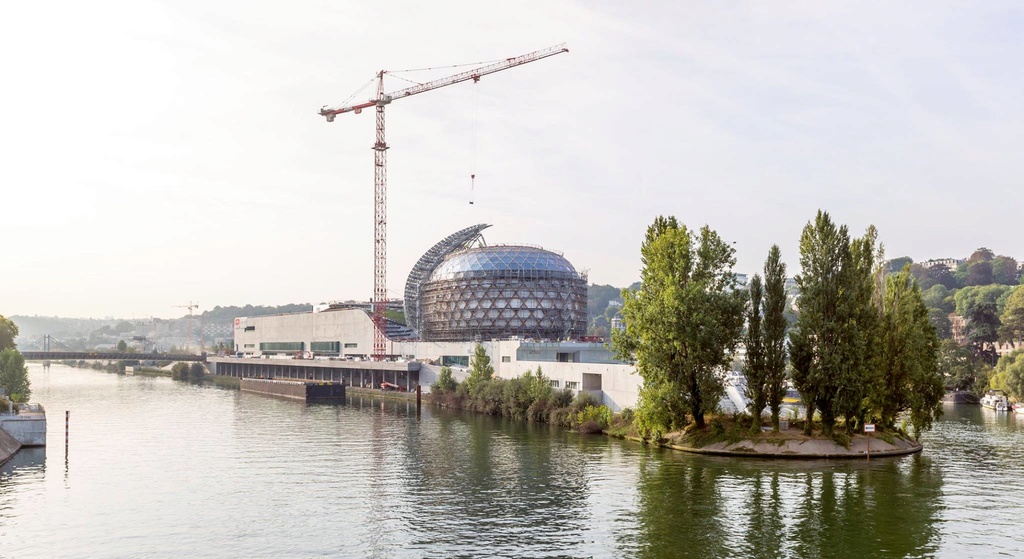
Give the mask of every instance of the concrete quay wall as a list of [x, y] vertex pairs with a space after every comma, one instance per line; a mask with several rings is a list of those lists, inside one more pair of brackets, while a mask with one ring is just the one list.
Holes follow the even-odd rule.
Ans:
[[11, 458], [22, 446], [17, 440], [3, 429], [0, 427], [0, 465], [1, 465]]

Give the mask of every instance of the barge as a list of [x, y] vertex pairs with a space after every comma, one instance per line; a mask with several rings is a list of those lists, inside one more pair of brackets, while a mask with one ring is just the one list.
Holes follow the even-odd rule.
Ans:
[[341, 382], [304, 380], [300, 379], [280, 379], [240, 378], [240, 389], [244, 391], [275, 396], [302, 401], [308, 403], [339, 403], [345, 400], [345, 384]]

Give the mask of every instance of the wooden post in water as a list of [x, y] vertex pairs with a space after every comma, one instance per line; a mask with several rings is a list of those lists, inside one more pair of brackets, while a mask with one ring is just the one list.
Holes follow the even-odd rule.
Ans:
[[416, 389], [416, 407], [418, 413], [421, 407], [421, 385], [417, 382]]
[[65, 457], [67, 458], [68, 454], [69, 438], [69, 423], [70, 411], [66, 409], [65, 437]]

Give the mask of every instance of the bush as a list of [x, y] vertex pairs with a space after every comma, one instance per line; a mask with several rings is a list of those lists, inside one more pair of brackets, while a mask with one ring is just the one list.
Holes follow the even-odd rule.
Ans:
[[454, 380], [451, 367], [445, 366], [441, 368], [441, 369], [436, 382], [431, 387], [431, 393], [437, 393], [441, 394], [455, 391], [458, 383]]
[[[585, 404], [584, 408], [576, 412], [573, 417], [573, 426], [577, 428], [582, 432], [588, 432], [593, 433], [596, 427], [596, 432], [600, 432], [608, 428], [611, 422], [611, 411], [606, 406], [602, 405], [595, 406], [590, 404]], [[587, 431], [584, 430], [584, 426], [588, 426]]]

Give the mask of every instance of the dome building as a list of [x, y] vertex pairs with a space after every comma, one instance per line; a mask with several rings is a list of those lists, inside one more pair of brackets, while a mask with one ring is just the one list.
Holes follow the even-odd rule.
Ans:
[[581, 274], [560, 254], [537, 247], [521, 245], [497, 245], [491, 246], [463, 247], [446, 255], [422, 284], [418, 318], [421, 338], [428, 341], [488, 340], [514, 337], [557, 340], [585, 335], [586, 318], [587, 277]]

